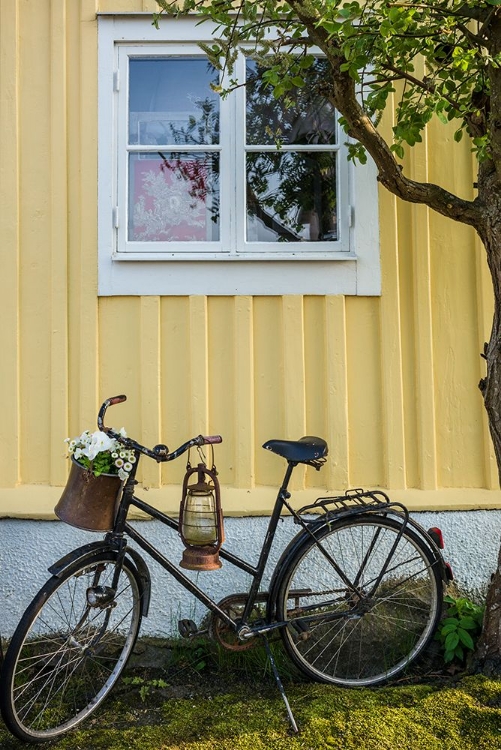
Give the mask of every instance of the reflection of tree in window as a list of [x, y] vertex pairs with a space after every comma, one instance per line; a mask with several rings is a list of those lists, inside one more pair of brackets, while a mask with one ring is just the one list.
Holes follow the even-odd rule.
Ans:
[[[177, 156], [170, 154], [168, 159], [163, 153], [158, 154], [163, 158], [162, 171], [174, 173], [189, 182], [189, 194], [197, 203], [203, 200], [214, 224], [219, 222], [219, 173], [217, 168], [218, 162], [217, 155], [211, 154], [193, 154], [192, 160], [185, 154]], [[169, 126], [171, 142], [176, 145], [206, 145], [210, 136], [215, 144], [219, 142], [219, 111], [214, 100], [208, 98], [202, 99], [192, 99], [193, 106], [200, 112], [200, 116], [190, 115], [187, 124], [178, 126], [171, 122]]]
[[[280, 151], [252, 151], [247, 153], [247, 232], [249, 241], [331, 241], [337, 239], [336, 194], [336, 150], [308, 151], [304, 147], [324, 145], [328, 148], [336, 145], [336, 135], [334, 110], [322, 94], [322, 80], [327, 62], [318, 60], [307, 76], [305, 86], [291, 90], [287, 95], [294, 105], [286, 107], [282, 100], [275, 99], [271, 88], [262, 78], [263, 69], [250, 60], [247, 64], [247, 146], [269, 146], [277, 143], [285, 148]], [[302, 147], [297, 151], [292, 146]]]

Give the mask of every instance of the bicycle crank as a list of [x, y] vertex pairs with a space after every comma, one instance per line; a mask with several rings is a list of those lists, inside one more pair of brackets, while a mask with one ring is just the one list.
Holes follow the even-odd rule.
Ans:
[[[238, 628], [238, 632], [232, 628], [215, 613], [211, 614], [209, 625], [209, 635], [228, 651], [246, 651], [258, 645], [257, 639], [251, 637], [251, 625], [263, 619], [264, 611], [263, 605], [267, 600], [267, 593], [258, 594], [257, 599], [245, 624]], [[242, 617], [247, 601], [247, 595], [243, 593], [237, 593], [226, 597], [218, 603], [218, 607], [224, 611], [237, 625], [242, 622]]]

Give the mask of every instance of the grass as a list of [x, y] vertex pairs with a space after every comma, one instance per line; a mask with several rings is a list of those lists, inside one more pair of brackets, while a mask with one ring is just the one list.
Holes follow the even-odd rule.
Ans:
[[[357, 750], [458, 750], [499, 750], [501, 746], [501, 682], [481, 676], [444, 677], [428, 676], [425, 681], [404, 680], [392, 686], [376, 689], [347, 690], [303, 681], [293, 672], [283, 675], [289, 701], [300, 728], [300, 735], [291, 735], [283, 703], [259, 649], [245, 654], [215, 653], [199, 643], [185, 650], [176, 645], [172, 651], [175, 657], [170, 665], [155, 669], [135, 668], [118, 685], [100, 710], [79, 728], [59, 741], [56, 746], [61, 750]], [[26, 746], [14, 739], [0, 721], [0, 749], [17, 750]]]

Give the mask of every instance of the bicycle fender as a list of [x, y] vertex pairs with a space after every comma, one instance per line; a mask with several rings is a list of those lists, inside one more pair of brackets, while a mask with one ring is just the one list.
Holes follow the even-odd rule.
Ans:
[[69, 552], [49, 567], [48, 570], [51, 574], [57, 577], [61, 577], [62, 573], [72, 566], [76, 563], [80, 563], [95, 556], [99, 552], [111, 551], [110, 544], [102, 540], [84, 545]]
[[437, 564], [439, 565], [442, 579], [446, 584], [450, 581], [447, 575], [445, 561], [441, 551], [424, 527], [419, 524], [418, 522], [411, 518], [408, 519], [408, 525], [422, 538], [429, 548], [433, 555]]
[[[78, 567], [87, 561], [91, 563], [98, 553], [113, 551], [109, 544], [105, 540], [101, 540], [84, 545], [71, 551], [57, 561], [48, 568], [49, 572], [54, 576], [59, 577], [65, 572], [74, 567]], [[149, 570], [145, 562], [136, 550], [126, 547], [126, 554], [136, 569], [142, 585], [141, 597], [142, 607], [142, 615], [147, 616], [149, 611], [149, 607], [151, 595], [151, 578]]]

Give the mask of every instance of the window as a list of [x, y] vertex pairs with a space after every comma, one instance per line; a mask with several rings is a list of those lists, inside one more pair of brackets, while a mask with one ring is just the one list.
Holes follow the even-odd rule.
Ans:
[[319, 55], [308, 73], [307, 85], [290, 93], [295, 106], [286, 108], [263, 82], [256, 62], [242, 55], [237, 64], [238, 81], [247, 82], [222, 99], [210, 85], [219, 83], [219, 75], [196, 43], [212, 36], [210, 22], [199, 24], [195, 18], [165, 19], [157, 31], [145, 16], [102, 15], [99, 19], [99, 294], [324, 294], [328, 293], [379, 294], [377, 182], [374, 168], [350, 165], [332, 106], [320, 94], [327, 63]]

